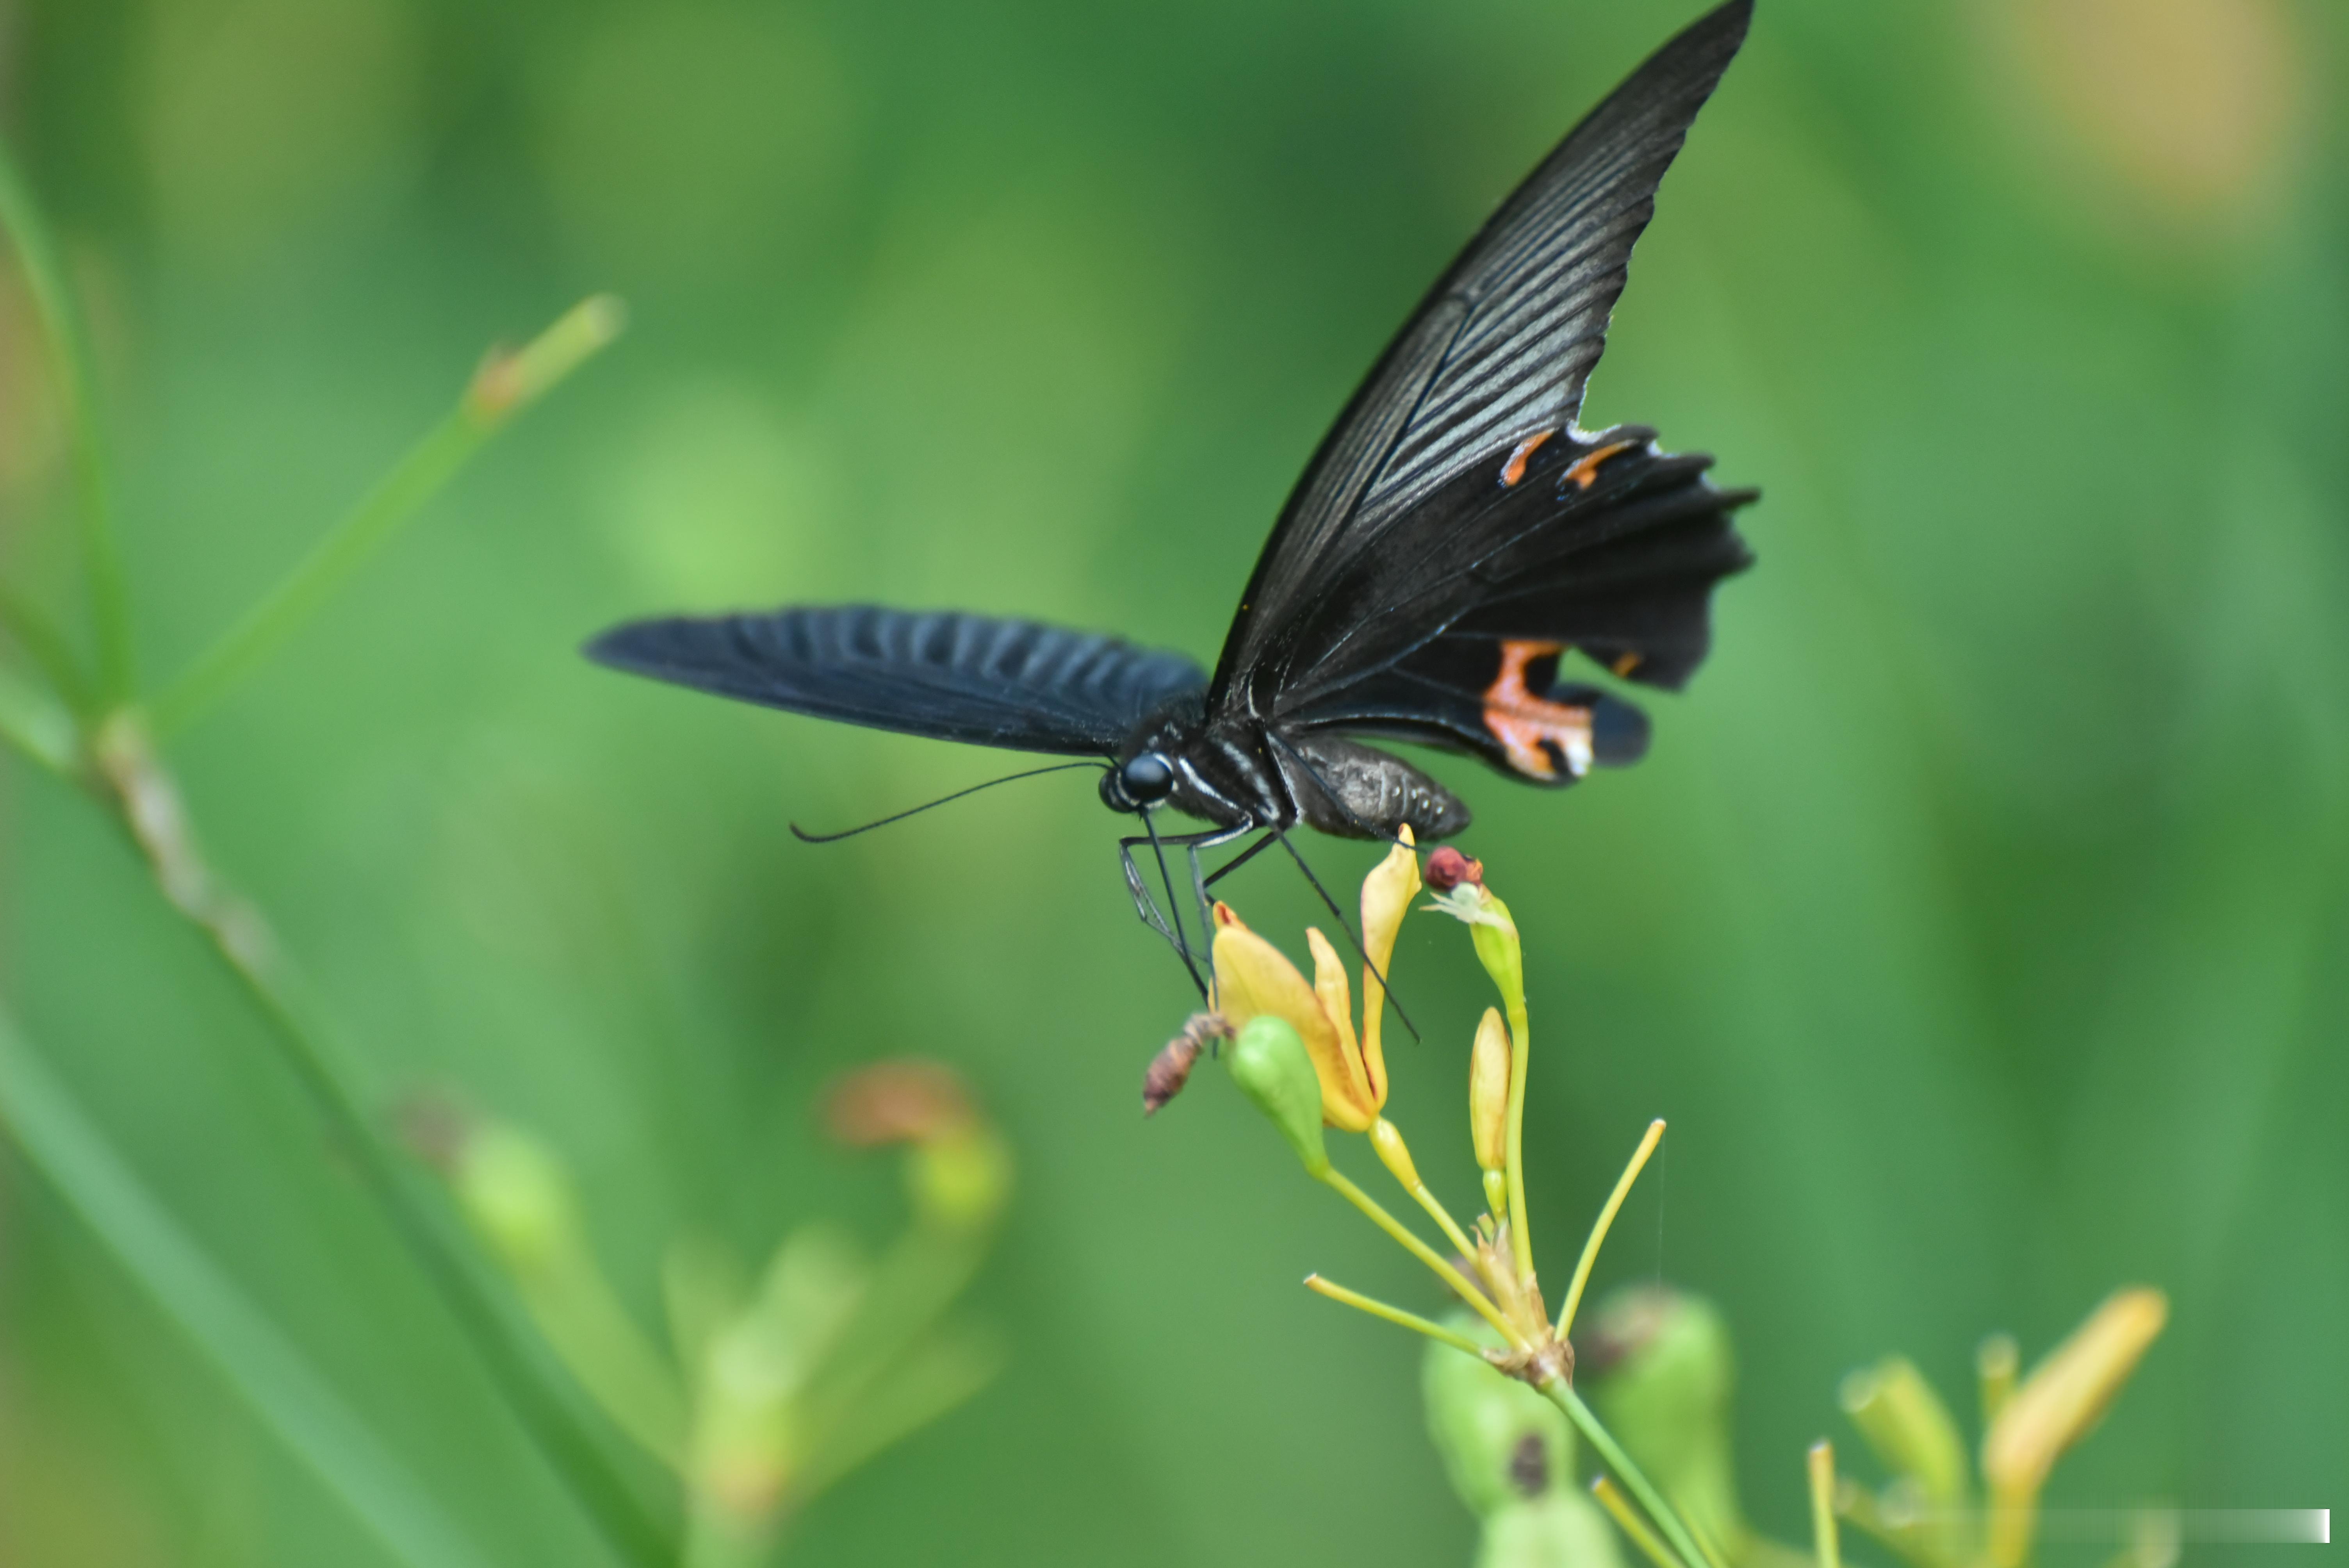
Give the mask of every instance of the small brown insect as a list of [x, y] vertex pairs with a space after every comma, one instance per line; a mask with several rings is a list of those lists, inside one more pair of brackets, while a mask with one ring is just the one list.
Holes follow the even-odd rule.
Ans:
[[1154, 1057], [1146, 1071], [1143, 1099], [1145, 1116], [1151, 1116], [1182, 1091], [1196, 1059], [1211, 1042], [1230, 1039], [1235, 1032], [1218, 1013], [1205, 1012], [1193, 1015], [1175, 1037]]

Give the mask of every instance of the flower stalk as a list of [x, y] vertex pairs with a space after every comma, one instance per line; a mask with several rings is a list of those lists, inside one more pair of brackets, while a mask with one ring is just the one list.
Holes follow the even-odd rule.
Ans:
[[768, 1560], [790, 1520], [815, 1495], [894, 1442], [944, 1415], [986, 1386], [1003, 1360], [994, 1338], [952, 1321], [950, 1311], [988, 1254], [1014, 1177], [1008, 1148], [955, 1076], [934, 1062], [878, 1063], [844, 1079], [826, 1103], [827, 1130], [847, 1146], [900, 1150], [911, 1216], [905, 1232], [875, 1260], [833, 1227], [813, 1222], [785, 1237], [752, 1282], [719, 1248], [686, 1243], [673, 1249], [666, 1274], [671, 1348], [666, 1355], [630, 1316], [593, 1252], [567, 1174], [553, 1152], [520, 1130], [441, 1108], [411, 1119], [412, 1139], [447, 1179], [475, 1235], [505, 1275], [556, 1359], [625, 1433], [678, 1480], [685, 1503], [685, 1568], [744, 1568]]
[[[1548, 1318], [1536, 1270], [1526, 1202], [1524, 1122], [1531, 1044], [1521, 941], [1508, 907], [1484, 884], [1481, 865], [1446, 848], [1429, 859], [1424, 882], [1436, 895], [1432, 907], [1468, 924], [1474, 951], [1498, 992], [1499, 1006], [1484, 1010], [1471, 1054], [1468, 1099], [1472, 1139], [1486, 1207], [1469, 1226], [1455, 1220], [1422, 1177], [1401, 1129], [1383, 1113], [1390, 1088], [1380, 1043], [1387, 973], [1401, 923], [1423, 880], [1407, 832], [1362, 884], [1362, 1010], [1358, 1031], [1346, 970], [1319, 931], [1307, 931], [1312, 980], [1223, 903], [1214, 906], [1212, 1013], [1194, 1018], [1145, 1077], [1145, 1109], [1161, 1108], [1187, 1078], [1201, 1037], [1234, 1030], [1226, 1058], [1234, 1081], [1271, 1122], [1311, 1178], [1332, 1189], [1427, 1269], [1495, 1336], [1483, 1345], [1425, 1317], [1311, 1274], [1307, 1288], [1483, 1362], [1533, 1390], [1577, 1427], [1652, 1521], [1669, 1568], [1720, 1568], [1682, 1516], [1574, 1392], [1568, 1330], [1610, 1226], [1664, 1130], [1652, 1123], [1589, 1233], [1558, 1320]], [[1468, 1267], [1449, 1261], [1339, 1169], [1328, 1150], [1328, 1130], [1363, 1134], [1381, 1164], [1426, 1214]]]
[[1807, 1452], [1806, 1467], [1817, 1568], [1842, 1568], [1835, 1500], [1837, 1491], [1833, 1447], [1823, 1439], [1814, 1444]]

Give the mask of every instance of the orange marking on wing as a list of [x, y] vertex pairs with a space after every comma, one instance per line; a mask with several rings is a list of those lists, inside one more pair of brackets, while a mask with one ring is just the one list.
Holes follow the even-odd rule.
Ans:
[[1619, 677], [1628, 677], [1642, 663], [1644, 655], [1636, 650], [1622, 655], [1609, 665], [1611, 672]]
[[1522, 440], [1514, 449], [1501, 473], [1501, 481], [1506, 487], [1513, 487], [1523, 480], [1528, 460], [1537, 450], [1555, 435], [1557, 431], [1542, 431]]
[[1588, 709], [1553, 703], [1531, 692], [1525, 682], [1530, 662], [1562, 652], [1563, 645], [1556, 642], [1506, 640], [1501, 643], [1501, 671], [1484, 695], [1484, 720], [1515, 769], [1530, 778], [1553, 780], [1558, 774], [1549, 746], [1554, 746], [1574, 778], [1588, 772], [1592, 761], [1591, 717]]
[[1609, 458], [1634, 448], [1637, 442], [1622, 441], [1597, 449], [1578, 460], [1562, 475], [1562, 480], [1571, 480], [1578, 490], [1586, 490], [1596, 481], [1598, 466]]

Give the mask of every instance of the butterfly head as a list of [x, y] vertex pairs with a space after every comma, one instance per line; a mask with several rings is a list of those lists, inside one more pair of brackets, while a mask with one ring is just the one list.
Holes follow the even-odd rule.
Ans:
[[1177, 779], [1174, 763], [1164, 752], [1149, 748], [1104, 771], [1100, 787], [1102, 799], [1111, 809], [1123, 812], [1137, 812], [1161, 803], [1173, 792]]

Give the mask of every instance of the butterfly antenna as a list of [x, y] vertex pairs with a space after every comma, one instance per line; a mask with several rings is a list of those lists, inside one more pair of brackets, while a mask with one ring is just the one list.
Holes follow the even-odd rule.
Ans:
[[982, 782], [915, 807], [839, 832], [820, 834], [808, 832], [794, 822], [787, 823], [792, 834], [802, 841], [811, 843], [836, 842], [905, 819], [1000, 784], [1074, 769], [1102, 769], [1103, 764], [1089, 761], [1079, 761], [1025, 770]]
[[1340, 907], [1324, 887], [1283, 829], [1276, 827], [1269, 830], [1294, 860], [1309, 882], [1336, 919], [1364, 964], [1366, 970], [1379, 982], [1384, 997], [1393, 1004], [1399, 1018], [1416, 1043], [1422, 1038], [1380, 968], [1371, 958]]

